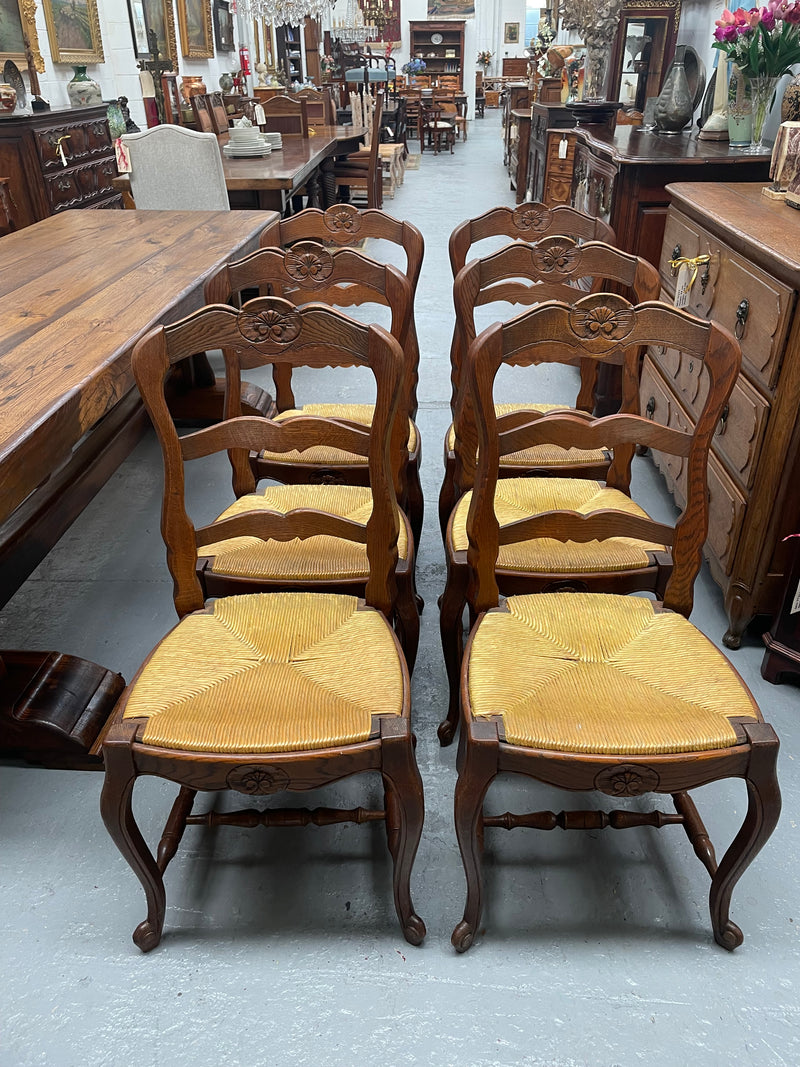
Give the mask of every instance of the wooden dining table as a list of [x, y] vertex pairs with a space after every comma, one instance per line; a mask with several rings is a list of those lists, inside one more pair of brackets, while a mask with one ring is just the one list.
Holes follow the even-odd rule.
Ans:
[[[153, 325], [175, 321], [203, 305], [203, 283], [230, 258], [239, 258], [257, 248], [261, 229], [277, 220], [274, 212], [150, 212], [69, 210], [0, 238], [0, 608], [6, 603], [139, 440], [147, 421], [132, 375], [131, 354], [135, 344]], [[79, 760], [104, 719], [103, 710], [119, 685], [119, 677], [81, 659], [52, 653], [0, 652], [0, 748], [29, 755], [40, 746], [50, 762]]]
[[[304, 188], [308, 193], [310, 207], [328, 206], [322, 187], [336, 157], [358, 150], [367, 132], [366, 127], [344, 126], [310, 127], [308, 137], [284, 134], [282, 138], [282, 149], [273, 151], [264, 157], [234, 159], [222, 154], [225, 179], [232, 208], [285, 211], [288, 202]], [[122, 175], [111, 182], [115, 188], [129, 197], [131, 190], [128, 175]], [[228, 134], [223, 133], [217, 137], [221, 147], [228, 143]]]

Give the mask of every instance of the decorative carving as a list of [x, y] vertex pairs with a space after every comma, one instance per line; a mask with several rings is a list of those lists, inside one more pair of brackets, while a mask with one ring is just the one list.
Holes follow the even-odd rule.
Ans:
[[268, 306], [256, 311], [243, 310], [238, 316], [237, 325], [240, 333], [247, 340], [256, 344], [270, 341], [280, 344], [286, 344], [296, 339], [302, 329], [302, 319], [293, 309], [286, 310], [282, 302], [280, 306], [272, 307]]
[[556, 273], [567, 274], [573, 271], [579, 263], [582, 255], [581, 248], [573, 240], [563, 237], [552, 237], [539, 242], [532, 250], [532, 259], [537, 270], [541, 273]]
[[301, 285], [310, 286], [324, 281], [332, 275], [334, 267], [333, 257], [327, 250], [314, 242], [300, 242], [285, 252], [285, 265], [288, 274]]
[[324, 213], [324, 224], [331, 233], [339, 233], [356, 234], [361, 228], [362, 223], [359, 210], [349, 204], [341, 204], [328, 208]]
[[636, 765], [620, 764], [606, 768], [597, 774], [594, 784], [596, 789], [608, 795], [618, 797], [634, 797], [657, 789], [661, 778], [654, 769]]
[[551, 218], [551, 213], [549, 209], [533, 204], [525, 203], [518, 206], [512, 214], [513, 221], [519, 232], [544, 232], [550, 224]]
[[582, 340], [594, 343], [590, 346], [598, 351], [609, 351], [632, 332], [635, 322], [631, 303], [613, 294], [593, 294], [576, 303], [569, 311], [569, 325], [574, 334]]
[[289, 782], [289, 775], [283, 768], [257, 765], [234, 768], [227, 776], [227, 784], [229, 788], [238, 792], [249, 795], [263, 795], [276, 793], [285, 790]]

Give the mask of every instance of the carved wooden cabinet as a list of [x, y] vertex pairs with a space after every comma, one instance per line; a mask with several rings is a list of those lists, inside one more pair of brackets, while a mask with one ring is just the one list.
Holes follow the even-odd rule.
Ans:
[[609, 222], [614, 229], [621, 249], [641, 256], [658, 266], [670, 198], [666, 191], [667, 184], [680, 181], [716, 182], [727, 181], [746, 182], [768, 180], [769, 154], [749, 155], [730, 148], [727, 142], [698, 141], [691, 135], [668, 137], [642, 132], [631, 126], [620, 126], [612, 131], [601, 125], [577, 126], [572, 191], [573, 206]]
[[503, 90], [503, 133], [504, 147], [503, 164], [510, 169], [510, 159], [512, 142], [518, 132], [517, 126], [519, 121], [515, 113], [529, 108], [529, 98], [530, 94], [527, 84], [507, 84]]
[[0, 173], [10, 178], [9, 187], [15, 211], [16, 225], [21, 228], [63, 210], [73, 208], [122, 208], [122, 198], [110, 185], [117, 174], [114, 151], [109, 132], [105, 106], [45, 112], [3, 120], [0, 124]]
[[[529, 166], [528, 171], [528, 199], [552, 206], [570, 203], [576, 138], [573, 132], [566, 133], [574, 126], [574, 115], [561, 104], [534, 103], [532, 107]], [[559, 149], [563, 138], [566, 142], [566, 154], [562, 156]]]
[[[740, 338], [743, 356], [741, 373], [714, 437], [709, 469], [710, 525], [705, 551], [713, 577], [723, 590], [730, 627], [723, 639], [729, 648], [738, 648], [745, 625], [757, 615], [772, 615], [780, 605], [789, 565], [789, 546], [780, 541], [800, 527], [800, 389], [800, 217], [784, 206], [761, 197], [761, 184], [688, 184], [670, 185], [673, 202], [667, 217], [660, 266], [665, 299], [673, 300], [677, 275], [669, 263], [680, 258], [710, 257], [699, 264], [686, 309], [721, 322]], [[640, 393], [641, 413], [676, 428], [691, 425], [704, 400], [707, 385], [703, 369], [672, 349], [650, 349], [644, 361]], [[684, 460], [654, 454], [654, 459], [676, 499], [683, 504], [685, 480]]]
[[[448, 20], [409, 21], [410, 43], [410, 52], [412, 57], [422, 58], [426, 65], [425, 74], [430, 77], [432, 86], [438, 85], [440, 77], [444, 75], [459, 77], [459, 87], [463, 88], [464, 67], [465, 63], [464, 44], [465, 22], [461, 20]], [[431, 39], [436, 36], [436, 43]]]
[[529, 151], [531, 127], [531, 118], [530, 109], [516, 109], [511, 113], [512, 123], [510, 130], [507, 165], [510, 179], [510, 188], [516, 191], [516, 200], [518, 204], [525, 200], [528, 186]]

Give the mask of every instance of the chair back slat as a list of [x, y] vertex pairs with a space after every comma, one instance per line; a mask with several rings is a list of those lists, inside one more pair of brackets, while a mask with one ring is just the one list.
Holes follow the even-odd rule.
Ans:
[[[708, 531], [707, 462], [713, 434], [738, 376], [741, 360], [740, 346], [727, 329], [665, 304], [650, 302], [634, 306], [615, 294], [592, 294], [573, 305], [557, 302], [541, 304], [506, 323], [487, 327], [469, 347], [465, 372], [474, 407], [478, 441], [478, 457], [467, 525], [472, 607], [478, 612], [498, 604], [495, 569], [500, 542], [500, 527], [493, 508], [501, 452], [530, 442], [575, 443], [580, 447], [642, 443], [686, 458], [686, 502], [669, 539], [657, 523], [639, 527], [629, 516], [605, 509], [585, 517], [551, 512], [503, 529], [503, 544], [533, 536], [581, 540], [612, 536], [641, 536], [656, 543], [672, 544], [673, 568], [665, 589], [664, 606], [688, 616], [692, 609], [693, 584], [702, 561], [702, 550]], [[559, 411], [531, 417], [529, 421], [500, 434], [493, 401], [493, 384], [500, 366], [561, 362], [567, 354], [602, 363], [621, 359], [630, 377], [637, 377], [640, 348], [649, 345], [668, 345], [702, 362], [708, 381], [708, 392], [691, 434], [653, 425], [649, 420], [630, 413], [595, 419]]]
[[316, 536], [329, 536], [362, 544], [367, 543], [367, 525], [349, 519], [309, 508], [296, 508], [285, 513], [272, 511], [256, 510], [231, 516], [196, 530], [196, 544], [199, 549], [214, 543], [238, 537], [248, 537], [285, 542], [297, 539], [304, 540]]
[[657, 522], [648, 518], [607, 509], [601, 509], [587, 514], [571, 511], [549, 511], [505, 525], [500, 529], [499, 544], [503, 546], [534, 539], [545, 538], [585, 543], [610, 537], [625, 537], [658, 544], [671, 545], [674, 537], [675, 527]]
[[303, 416], [279, 422], [254, 416], [234, 416], [222, 422], [180, 437], [182, 457], [188, 461], [231, 449], [278, 452], [301, 451], [321, 444], [367, 457], [369, 450], [369, 427], [316, 416]]
[[[375, 410], [369, 430], [368, 466], [373, 508], [365, 530], [369, 570], [364, 599], [389, 616], [396, 598], [395, 572], [399, 531], [396, 490], [391, 466], [392, 436], [397, 430], [403, 355], [399, 342], [378, 325], [363, 325], [328, 307], [312, 303], [299, 308], [277, 297], [258, 297], [238, 309], [217, 305], [204, 308], [173, 325], [155, 327], [136, 345], [132, 358], [134, 376], [162, 448], [165, 474], [162, 508], [162, 532], [167, 548], [167, 562], [174, 581], [174, 603], [180, 616], [203, 607], [203, 593], [195, 571], [199, 545], [196, 529], [187, 512], [185, 500], [184, 451], [198, 455], [227, 450], [234, 469], [235, 492], [237, 475], [243, 480], [251, 445], [263, 442], [284, 451], [310, 439], [363, 448], [364, 432], [332, 420], [305, 418], [280, 422], [251, 417], [235, 417], [196, 434], [182, 447], [166, 402], [165, 391], [169, 368], [188, 354], [206, 348], [221, 348], [225, 362], [227, 393], [237, 393], [232, 384], [240, 381], [242, 367], [262, 365], [367, 366], [374, 376], [376, 392]], [[325, 516], [312, 518], [299, 508], [298, 536], [311, 536], [310, 529], [338, 536], [342, 520]], [[276, 529], [280, 539], [287, 539], [291, 512], [284, 519], [265, 518], [263, 529]]]

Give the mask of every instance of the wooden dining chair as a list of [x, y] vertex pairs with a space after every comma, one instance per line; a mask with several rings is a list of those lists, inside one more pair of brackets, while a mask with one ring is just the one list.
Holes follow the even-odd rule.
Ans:
[[335, 161], [333, 169], [336, 185], [347, 190], [347, 198], [355, 190], [363, 192], [366, 198], [366, 207], [379, 210], [382, 205], [382, 170], [379, 155], [380, 134], [383, 104], [383, 93], [377, 93], [373, 117], [372, 134], [369, 148], [349, 155], [342, 159]]
[[[134, 941], [144, 953], [159, 944], [166, 912], [164, 874], [187, 825], [284, 827], [384, 820], [392, 862], [395, 907], [405, 939], [420, 944], [426, 931], [410, 900], [410, 875], [423, 823], [423, 795], [411, 730], [408, 668], [389, 622], [396, 605], [395, 573], [400, 530], [388, 456], [404, 368], [401, 346], [381, 327], [364, 325], [318, 303], [299, 308], [277, 297], [253, 299], [242, 308], [208, 306], [174, 325], [152, 329], [133, 351], [133, 372], [163, 450], [165, 476], [161, 524], [180, 622], [159, 642], [121, 698], [102, 746], [106, 772], [100, 806], [107, 829], [144, 888], [148, 913], [133, 934]], [[167, 410], [163, 388], [170, 366], [193, 351], [200, 337], [222, 350], [230, 383], [238, 380], [242, 365], [368, 366], [376, 381], [376, 412], [369, 431], [330, 420], [306, 419], [283, 424], [241, 416], [179, 438]], [[320, 446], [343, 448], [370, 458], [372, 506], [353, 516], [330, 514], [298, 504], [287, 511], [247, 509], [209, 526], [196, 527], [188, 517], [184, 495], [184, 463], [227, 450], [243, 474], [249, 450], [283, 451]], [[311, 541], [345, 538], [366, 551], [370, 570], [363, 597], [321, 592], [264, 593], [223, 597], [207, 605], [196, 572], [196, 558], [221, 536], [260, 543], [271, 540], [288, 548]], [[382, 774], [385, 800], [379, 809], [269, 807], [258, 810], [192, 812], [197, 793], [231, 790], [251, 798], [314, 789], [369, 770]], [[155, 775], [181, 786], [154, 856], [134, 819], [131, 796], [138, 776]]]
[[467, 138], [467, 118], [461, 114], [453, 93], [436, 90], [433, 95], [433, 102], [441, 108], [444, 118], [454, 125], [456, 137], [466, 142]]
[[[418, 505], [422, 493], [420, 482], [421, 439], [417, 426], [409, 414], [417, 367], [408, 337], [412, 306], [411, 282], [397, 268], [377, 262], [347, 247], [329, 251], [317, 242], [295, 242], [290, 248], [266, 247], [237, 262], [224, 265], [205, 285], [205, 298], [208, 303], [238, 301], [245, 292], [252, 290], [278, 295], [300, 305], [312, 298], [340, 308], [383, 306], [390, 309], [392, 318], [390, 331], [403, 347], [405, 360], [401, 399], [401, 412], [407, 428], [402, 441], [398, 473], [397, 496], [411, 522], [414, 544], [418, 544], [423, 517]], [[362, 458], [328, 449], [307, 454], [252, 456], [252, 466], [257, 479], [271, 479], [290, 484], [368, 486], [369, 470]], [[375, 407], [369, 404], [315, 403], [298, 407], [294, 394], [291, 367], [276, 367], [273, 371], [278, 419], [317, 415], [347, 420], [369, 427]], [[417, 644], [415, 634], [414, 651], [406, 648], [407, 659], [412, 666]], [[414, 556], [409, 552], [406, 558], [412, 575]]]
[[306, 109], [309, 126], [336, 126], [335, 113], [329, 91], [326, 89], [321, 91], [310, 88], [304, 88], [288, 95], [289, 99], [301, 99], [306, 101]]
[[[707, 462], [710, 443], [740, 368], [740, 346], [726, 329], [665, 304], [647, 303], [634, 308], [618, 295], [590, 295], [576, 305], [545, 303], [504, 324], [491, 325], [470, 346], [467, 363], [479, 428], [479, 461], [468, 521], [471, 610], [477, 617], [465, 654], [462, 675], [462, 728], [455, 799], [455, 825], [467, 882], [466, 909], [451, 938], [457, 951], [467, 950], [480, 930], [483, 898], [482, 855], [485, 828], [589, 829], [681, 825], [711, 877], [709, 901], [714, 939], [729, 951], [741, 944], [744, 935], [729, 915], [734, 885], [774, 830], [781, 808], [776, 769], [778, 740], [741, 678], [721, 652], [688, 621], [708, 523]], [[498, 522], [496, 496], [499, 454], [510, 449], [576, 441], [585, 449], [608, 443], [626, 448], [634, 441], [682, 458], [688, 472], [686, 504], [674, 527], [606, 507], [580, 514], [559, 509], [511, 526]], [[649, 344], [667, 344], [703, 362], [709, 388], [695, 427], [686, 433], [629, 413], [596, 419], [585, 413], [550, 413], [507, 432], [496, 418], [491, 393], [499, 366], [562, 359], [578, 350], [599, 361], [623, 357], [625, 390], [636, 391], [639, 348]], [[660, 600], [594, 592], [501, 596], [496, 574], [500, 553], [530, 536], [575, 544], [620, 537], [672, 544], [674, 568]], [[559, 789], [625, 799], [657, 794], [671, 795], [674, 811], [651, 810], [648, 803], [625, 809], [489, 814], [483, 809], [486, 792], [497, 775], [507, 771]], [[719, 863], [690, 791], [713, 781], [743, 777], [749, 802], [741, 827]]]
[[407, 88], [403, 98], [405, 102], [406, 115], [405, 146], [408, 151], [408, 139], [415, 136], [420, 142], [420, 153], [422, 149], [424, 134], [420, 124], [422, 97], [420, 89]]
[[[401, 250], [405, 258], [405, 274], [411, 286], [412, 306], [406, 346], [406, 363], [410, 378], [408, 418], [413, 421], [417, 414], [417, 388], [419, 372], [419, 347], [415, 323], [414, 306], [424, 253], [424, 241], [420, 230], [407, 220], [401, 220], [377, 209], [360, 211], [352, 205], [340, 204], [326, 210], [308, 209], [288, 218], [277, 220], [261, 232], [260, 247], [289, 247], [300, 241], [313, 240], [340, 247], [347, 247], [369, 241], [371, 255], [376, 258], [384, 258], [377, 245], [390, 246], [387, 256]], [[415, 543], [419, 544], [424, 512], [424, 500], [419, 474], [422, 455], [421, 437], [417, 431], [409, 441], [409, 458], [406, 474], [407, 512], [414, 534]], [[348, 418], [363, 422], [371, 419], [371, 406], [362, 404], [346, 405]]]
[[309, 137], [309, 125], [306, 102], [303, 98], [293, 99], [288, 96], [280, 95], [261, 102], [265, 115], [265, 121], [260, 127], [263, 131], [279, 133], [285, 136]]
[[216, 122], [212, 112], [210, 100], [208, 94], [198, 94], [191, 97], [191, 103], [197, 128], [201, 133], [217, 133]]
[[420, 119], [420, 126], [425, 135], [421, 140], [421, 151], [424, 151], [425, 144], [433, 148], [434, 154], [439, 154], [442, 142], [450, 149], [450, 154], [453, 154], [455, 141], [455, 127], [453, 122], [449, 119], [440, 103], [434, 100], [429, 102], [423, 100], [421, 104]]
[[[655, 300], [660, 288], [658, 273], [651, 263], [598, 242], [579, 245], [557, 236], [532, 245], [512, 244], [486, 260], [474, 260], [458, 274], [455, 293], [456, 305], [464, 323], [464, 337], [474, 339], [473, 311], [484, 283], [492, 299], [525, 305], [563, 298], [582, 307], [582, 291], [569, 285], [577, 279], [597, 277], [623, 285], [638, 300]], [[507, 523], [519, 522], [556, 507], [578, 511], [605, 506], [646, 514], [630, 500], [630, 455], [627, 447], [618, 456], [608, 443], [588, 451], [573, 441], [563, 448], [552, 444], [504, 453], [499, 462], [498, 514]], [[602, 545], [554, 545], [530, 538], [501, 553], [497, 577], [505, 593], [536, 593], [569, 586], [576, 588], [616, 592], [642, 590], [662, 594], [672, 561], [664, 546], [610, 541]], [[446, 586], [440, 602], [440, 632], [449, 686], [449, 713], [437, 731], [442, 745], [452, 742], [458, 722], [459, 674], [463, 642], [463, 618], [470, 575], [467, 558], [467, 521], [478, 449], [477, 417], [462, 374], [452, 434], [447, 442], [446, 473], [440, 496], [440, 513], [447, 566]], [[505, 429], [526, 422], [537, 413], [570, 409], [570, 405], [513, 403], [495, 407]], [[639, 412], [638, 390], [627, 391], [623, 411]], [[564, 344], [561, 349], [568, 363], [576, 364], [582, 355], [578, 345], [571, 353]], [[591, 412], [592, 397], [582, 404], [580, 395], [575, 411]], [[547, 268], [558, 261], [555, 273]]]
[[4, 177], [0, 177], [0, 235], [4, 235], [8, 233], [13, 232], [17, 229], [16, 214], [16, 205], [14, 201], [10, 186], [10, 178]]
[[221, 92], [213, 92], [207, 95], [208, 102], [207, 106], [212, 118], [213, 132], [218, 135], [228, 132], [230, 124], [229, 118]]
[[[452, 510], [465, 487], [471, 486], [476, 436], [467, 390], [462, 388], [461, 366], [465, 349], [476, 336], [475, 309], [497, 304], [530, 306], [543, 300], [556, 299], [571, 301], [581, 296], [590, 282], [596, 290], [612, 282], [627, 289], [637, 302], [658, 299], [661, 287], [658, 272], [647, 260], [621, 252], [606, 243], [590, 242], [580, 246], [573, 238], [552, 236], [530, 244], [515, 242], [486, 258], [472, 260], [459, 274], [454, 285], [456, 320], [451, 355], [452, 407], [455, 417], [445, 436], [444, 455], [445, 471], [439, 498], [439, 521], [443, 536]], [[508, 458], [503, 463], [502, 477], [516, 477], [530, 474], [591, 477], [604, 477], [611, 459], [606, 449], [586, 454], [576, 449], [561, 450], [550, 448]], [[574, 406], [587, 412], [593, 409], [597, 375], [596, 361], [585, 360], [580, 366], [580, 387]], [[547, 410], [559, 405], [537, 403], [533, 400], [498, 405], [498, 414], [519, 410]], [[458, 434], [462, 437], [461, 467], [457, 478], [455, 444]]]

